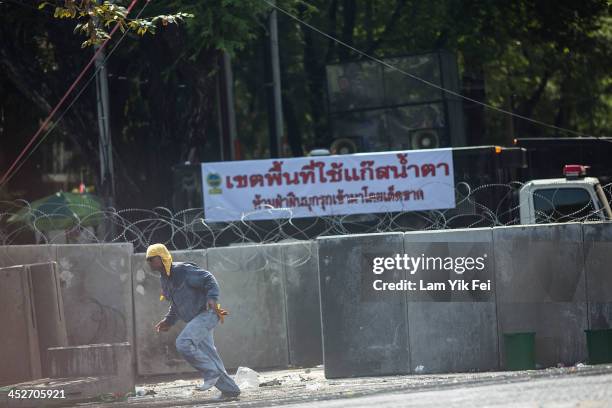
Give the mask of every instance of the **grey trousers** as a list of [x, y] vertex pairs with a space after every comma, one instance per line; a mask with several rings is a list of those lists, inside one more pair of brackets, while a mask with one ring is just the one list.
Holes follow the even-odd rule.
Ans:
[[216, 381], [215, 385], [221, 392], [230, 393], [239, 393], [240, 389], [234, 381], [228, 374], [214, 344], [213, 335], [214, 328], [218, 325], [219, 318], [214, 311], [210, 310], [201, 313], [191, 320], [187, 324], [179, 335], [176, 340], [176, 347], [178, 352], [184, 357], [186, 361], [202, 374], [205, 381]]

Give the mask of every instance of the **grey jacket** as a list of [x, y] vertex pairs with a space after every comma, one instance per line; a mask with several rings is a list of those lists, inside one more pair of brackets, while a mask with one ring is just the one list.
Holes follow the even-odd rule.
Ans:
[[169, 310], [165, 317], [169, 324], [174, 324], [179, 318], [187, 323], [205, 309], [208, 299], [212, 299], [216, 302], [219, 296], [219, 287], [217, 282], [213, 275], [209, 272], [192, 263], [182, 262], [172, 262], [170, 277], [164, 274], [160, 274], [162, 293], [165, 298], [169, 300], [170, 304]]

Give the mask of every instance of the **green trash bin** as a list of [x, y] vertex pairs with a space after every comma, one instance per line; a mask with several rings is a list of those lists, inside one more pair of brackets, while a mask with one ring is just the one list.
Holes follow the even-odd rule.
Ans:
[[535, 332], [523, 332], [519, 333], [504, 333], [505, 359], [505, 365], [507, 370], [531, 370], [535, 369]]
[[588, 352], [588, 360], [589, 364], [595, 364], [612, 363], [612, 329], [600, 329], [598, 330], [585, 330]]

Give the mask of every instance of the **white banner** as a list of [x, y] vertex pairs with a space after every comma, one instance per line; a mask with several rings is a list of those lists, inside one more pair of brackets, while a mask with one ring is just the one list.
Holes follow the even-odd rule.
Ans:
[[202, 171], [205, 217], [206, 221], [232, 221], [242, 219], [255, 220], [282, 218], [425, 210], [454, 208], [455, 204], [454, 177], [451, 149], [433, 149], [397, 152], [369, 153], [349, 155], [203, 163]]

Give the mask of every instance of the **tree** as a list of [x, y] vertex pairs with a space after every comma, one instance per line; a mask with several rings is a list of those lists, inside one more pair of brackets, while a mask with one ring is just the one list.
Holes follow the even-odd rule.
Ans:
[[[215, 116], [216, 72], [221, 51], [233, 53], [253, 39], [268, 5], [256, 0], [218, 0], [209, 2], [179, 1], [149, 4], [139, 20], [128, 20], [125, 8], [107, 3], [65, 1], [53, 12], [57, 17], [84, 18], [75, 29], [88, 35], [85, 45], [97, 44], [108, 35], [90, 24], [93, 17], [100, 19], [104, 28], [109, 21], [118, 21], [121, 27], [153, 29], [149, 24], [176, 21], [193, 14], [181, 27], [174, 25], [138, 41], [124, 42], [108, 63], [111, 91], [111, 127], [113, 135], [118, 179], [117, 191], [119, 206], [130, 205], [169, 205], [171, 192], [171, 165], [185, 160], [191, 147], [198, 146], [204, 151], [200, 159], [214, 157], [210, 151], [215, 148]], [[3, 169], [25, 143], [23, 139], [34, 132], [36, 122], [47, 114], [91, 54], [82, 52], [71, 27], [45, 13], [46, 7], [41, 11], [12, 3], [1, 3], [2, 40], [0, 47], [0, 64], [4, 88], [12, 90], [10, 97], [34, 105], [36, 109], [24, 128], [15, 115], [10, 118], [12, 131], [4, 159]], [[73, 167], [85, 166], [96, 172], [97, 148], [94, 95], [90, 87], [59, 123], [61, 131], [49, 137], [66, 138], [77, 153]], [[36, 168], [42, 158], [34, 157], [28, 170], [15, 178], [11, 185], [39, 184], [35, 179], [42, 176]], [[38, 188], [30, 190], [28, 197], [42, 193]], [[181, 10], [171, 15], [167, 10]], [[9, 101], [3, 101], [5, 110]]]
[[[286, 1], [276, 3], [332, 36], [380, 58], [446, 49], [458, 55], [464, 95], [513, 112], [596, 136], [610, 135], [612, 128], [612, 93], [611, 62], [612, 28], [608, 4], [603, 0], [544, 2], [493, 2], [482, 0], [334, 0]], [[268, 137], [265, 71], [268, 4], [260, 0], [190, 1], [150, 2], [141, 17], [152, 23], [154, 17], [183, 13], [195, 16], [137, 41], [124, 41], [109, 61], [111, 96], [111, 122], [118, 177], [119, 206], [147, 207], [170, 204], [172, 165], [186, 160], [194, 149], [199, 150], [199, 160], [218, 160], [218, 146], [216, 101], [218, 60], [222, 50], [233, 54], [239, 135], [246, 157], [264, 157]], [[3, 169], [36, 128], [37, 121], [47, 113], [91, 54], [80, 49], [82, 38], [73, 35], [74, 20], [69, 24], [34, 9], [3, 1], [0, 5], [0, 90], [5, 98], [0, 103], [1, 154], [0, 165]], [[279, 12], [280, 51], [284, 108], [288, 139], [294, 155], [303, 154], [302, 147], [329, 146], [331, 138], [327, 116], [326, 65], [363, 58]], [[49, 138], [65, 138], [78, 152], [72, 166], [97, 169], [97, 141], [94, 96], [89, 88], [59, 123], [60, 131]], [[466, 102], [464, 106], [472, 143], [507, 143], [515, 136], [563, 135], [557, 131], [525, 122]], [[12, 190], [38, 185], [31, 180], [41, 175], [36, 166], [45, 160], [37, 155], [11, 183]], [[139, 35], [129, 33], [130, 40]]]
[[[493, 2], [481, 0], [442, 0], [423, 2], [413, 0], [337, 1], [313, 2], [318, 12], [303, 14], [302, 18], [346, 43], [377, 57], [404, 55], [443, 49], [454, 52], [458, 58], [465, 96], [522, 115], [579, 132], [598, 136], [609, 135], [611, 130], [610, 64], [612, 39], [612, 30], [609, 5], [603, 0], [589, 0], [578, 3], [567, 0], [555, 3], [522, 1], [506, 2]], [[324, 65], [363, 58], [303, 26], [299, 26], [303, 40], [304, 57], [285, 62], [287, 66], [303, 64], [305, 80], [289, 82], [287, 86], [307, 84], [310, 103], [308, 114], [317, 125], [312, 130], [315, 141], [325, 139], [329, 134], [324, 111], [326, 97]], [[510, 144], [513, 137], [571, 135], [487, 109], [480, 105], [465, 101], [464, 106], [472, 144], [495, 143]], [[290, 88], [287, 93], [296, 92]]]
[[125, 7], [120, 4], [108, 1], [101, 2], [94, 0], [60, 0], [52, 3], [44, 1], [39, 4], [38, 9], [53, 8], [54, 12], [53, 17], [61, 19], [74, 19], [78, 21], [74, 31], [85, 35], [87, 39], [82, 43], [82, 47], [101, 44], [110, 38], [110, 29], [118, 28], [123, 32], [131, 30], [139, 35], [154, 34], [158, 23], [164, 25], [181, 23], [186, 18], [193, 18], [192, 14], [181, 12], [170, 14], [162, 14], [147, 18], [128, 18], [129, 11], [138, 1], [132, 1], [129, 7]]

